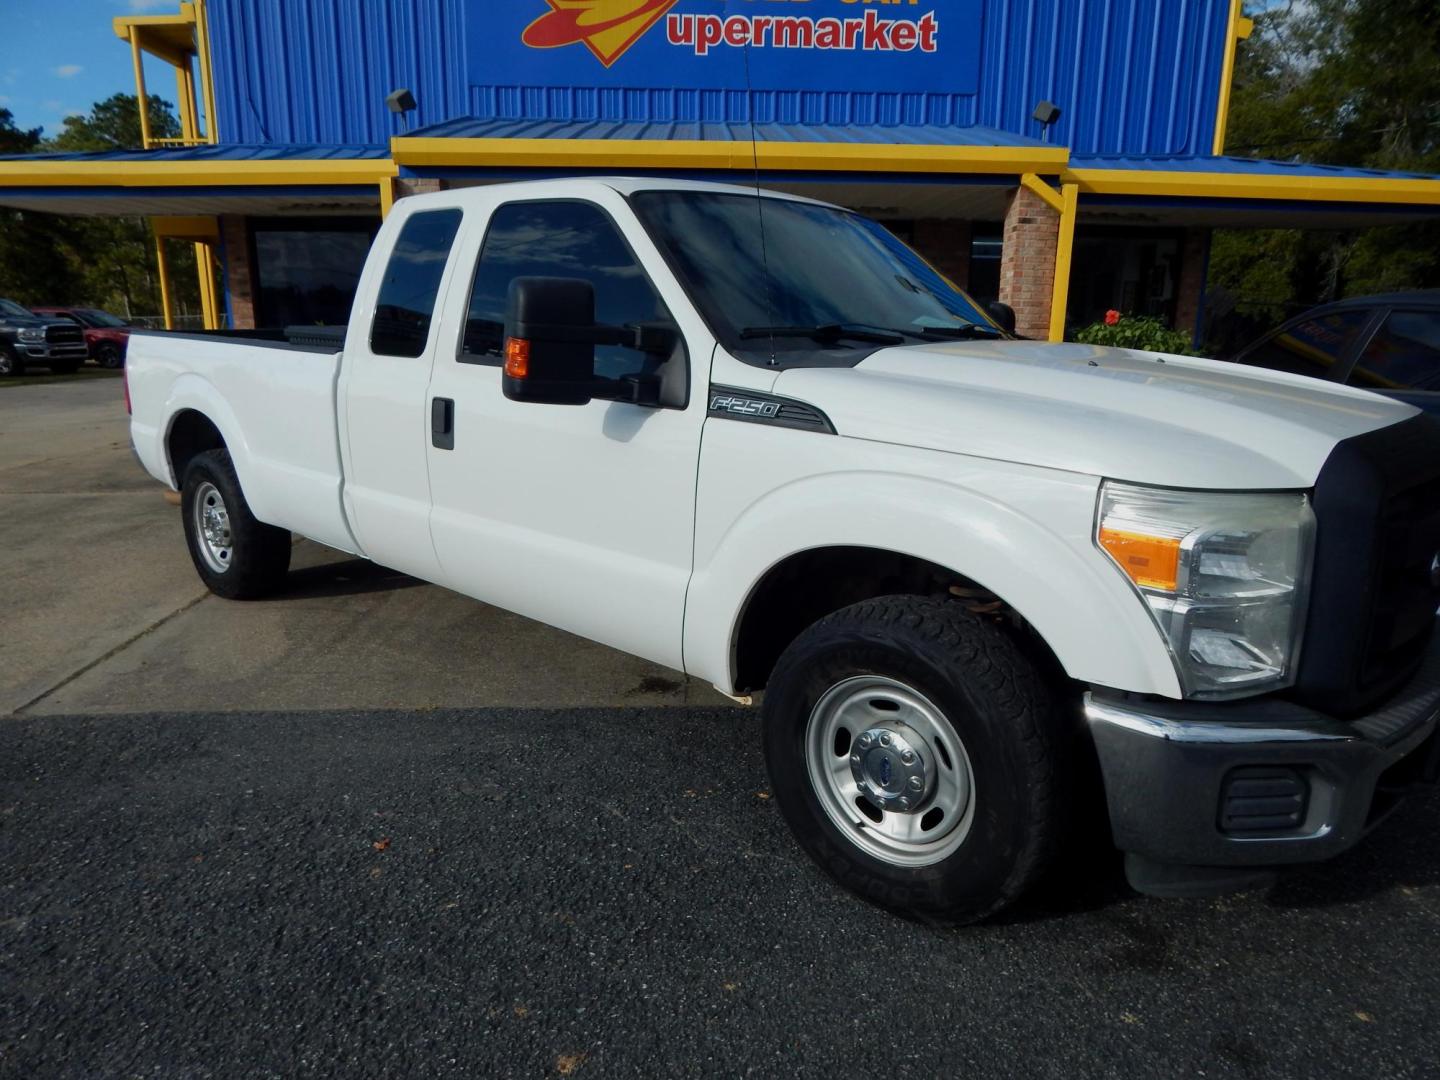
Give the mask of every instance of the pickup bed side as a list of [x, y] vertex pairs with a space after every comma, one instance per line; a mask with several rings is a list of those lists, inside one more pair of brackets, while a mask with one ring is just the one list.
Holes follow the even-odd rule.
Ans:
[[336, 390], [341, 364], [340, 353], [321, 345], [307, 346], [217, 336], [136, 332], [132, 350], [145, 361], [131, 366], [127, 375], [133, 407], [132, 434], [135, 449], [147, 471], [179, 490], [189, 456], [217, 445], [208, 431], [212, 427], [228, 450], [255, 518], [352, 554], [360, 551], [342, 508], [342, 474], [337, 431]]

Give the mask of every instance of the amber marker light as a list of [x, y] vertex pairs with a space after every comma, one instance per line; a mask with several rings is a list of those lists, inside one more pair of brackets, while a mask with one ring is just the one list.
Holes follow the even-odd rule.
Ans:
[[1177, 588], [1181, 546], [1180, 538], [1156, 536], [1103, 526], [1099, 531], [1099, 546], [1109, 554], [1137, 586], [1174, 592]]
[[506, 376], [517, 379], [525, 379], [528, 375], [531, 343], [526, 339], [507, 338], [505, 344], [505, 355], [504, 372]]

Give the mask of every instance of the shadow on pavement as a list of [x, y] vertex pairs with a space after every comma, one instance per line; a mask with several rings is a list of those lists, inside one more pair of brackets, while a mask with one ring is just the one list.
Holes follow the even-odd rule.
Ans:
[[412, 588], [424, 585], [423, 581], [381, 566], [364, 559], [357, 558], [318, 566], [291, 570], [284, 589], [274, 595], [270, 600], [288, 600], [308, 598], [335, 597]]

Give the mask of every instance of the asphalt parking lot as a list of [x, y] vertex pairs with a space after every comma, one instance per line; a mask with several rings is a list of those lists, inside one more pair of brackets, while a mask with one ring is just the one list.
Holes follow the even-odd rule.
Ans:
[[238, 606], [203, 596], [185, 555], [176, 513], [130, 460], [116, 382], [0, 388], [0, 1077], [415, 1076], [1440, 1076], [1440, 798], [1414, 799], [1362, 847], [1335, 862], [1291, 874], [1269, 891], [1206, 901], [1149, 901], [1127, 892], [1115, 861], [1085, 846], [1066, 874], [998, 923], [952, 932], [900, 921], [840, 893], [798, 855], [768, 795], [753, 714], [667, 671], [302, 543], [292, 590], [277, 601]]

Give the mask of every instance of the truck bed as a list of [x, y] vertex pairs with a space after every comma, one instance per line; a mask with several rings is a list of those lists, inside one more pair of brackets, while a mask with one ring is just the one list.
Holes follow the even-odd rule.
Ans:
[[341, 339], [327, 328], [315, 328], [281, 341], [276, 333], [205, 334], [141, 331], [133, 334], [126, 368], [132, 411], [132, 440], [142, 463], [151, 474], [177, 490], [183, 478], [174, 475], [167, 447], [168, 436], [184, 411], [194, 409], [219, 427], [256, 518], [342, 550], [358, 551], [342, 506], [342, 471], [337, 420], [337, 385], [341, 363]]

